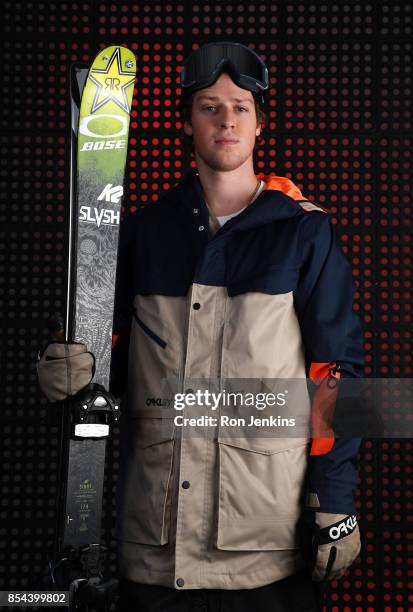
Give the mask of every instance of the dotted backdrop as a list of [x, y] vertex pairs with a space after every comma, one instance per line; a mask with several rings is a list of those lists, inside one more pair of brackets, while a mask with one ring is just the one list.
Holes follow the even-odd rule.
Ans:
[[[269, 120], [262, 145], [254, 154], [256, 172], [271, 172], [291, 178], [309, 199], [331, 210], [341, 244], [352, 266], [357, 287], [356, 306], [365, 330], [366, 377], [412, 377], [412, 72], [412, 2], [404, 0], [326, 1], [273, 0], [269, 2], [217, 0], [213, 2], [3, 2], [2, 51], [0, 237], [1, 380], [0, 503], [0, 588], [29, 588], [45, 568], [47, 545], [53, 538], [57, 488], [59, 417], [38, 390], [35, 365], [38, 349], [48, 340], [47, 319], [55, 311], [65, 312], [66, 294], [69, 177], [68, 76], [71, 62], [90, 62], [98, 50], [113, 43], [131, 47], [138, 59], [138, 78], [135, 86], [123, 212], [131, 214], [140, 206], [155, 206], [162, 193], [174, 185], [194, 162], [182, 136], [182, 124], [177, 109], [180, 64], [190, 51], [211, 40], [235, 40], [251, 46], [267, 63], [270, 75]], [[357, 501], [363, 544], [361, 555], [343, 580], [329, 584], [326, 610], [413, 610], [412, 440], [371, 440], [363, 441]], [[118, 471], [118, 429], [108, 447], [102, 540], [114, 550], [114, 492]], [[116, 574], [115, 552], [110, 553], [107, 571]]]

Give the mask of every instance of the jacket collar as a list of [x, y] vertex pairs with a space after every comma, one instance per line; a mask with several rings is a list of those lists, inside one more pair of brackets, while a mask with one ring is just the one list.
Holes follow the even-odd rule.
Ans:
[[[305, 199], [298, 188], [290, 179], [272, 174], [266, 175], [261, 173], [256, 175], [258, 179], [264, 180], [266, 187], [248, 207], [237, 216], [227, 221], [223, 227], [218, 230], [217, 234], [233, 231], [239, 231], [261, 226], [279, 220], [286, 219], [306, 214], [298, 202]], [[209, 214], [205, 201], [202, 186], [196, 169], [191, 169], [184, 176], [175, 188], [166, 194], [167, 199], [176, 203], [180, 202], [188, 211], [199, 210], [200, 215], [204, 220]]]

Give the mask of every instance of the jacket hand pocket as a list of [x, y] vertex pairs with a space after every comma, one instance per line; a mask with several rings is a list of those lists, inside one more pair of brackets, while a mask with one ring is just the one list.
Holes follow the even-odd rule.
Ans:
[[118, 515], [116, 527], [116, 537], [121, 540], [152, 545], [163, 545], [168, 543], [171, 507], [171, 480], [173, 464], [174, 441], [173, 436], [173, 421], [160, 418], [147, 418], [136, 417], [127, 419], [123, 425], [124, 429], [121, 434], [121, 466], [117, 490], [117, 503]]
[[219, 451], [219, 476], [217, 548], [225, 550], [278, 550], [298, 548], [298, 538], [296, 532], [296, 524], [301, 512], [301, 499], [308, 452], [306, 438], [266, 438], [262, 437], [248, 438], [235, 438], [219, 435], [218, 441]]
[[149, 314], [141, 308], [134, 315], [130, 338], [128, 360], [128, 411], [135, 413], [148, 406], [158, 406], [163, 400], [163, 382], [170, 377], [179, 377], [182, 367], [182, 343], [176, 341], [175, 337], [168, 330], [168, 326], [162, 325], [156, 317]]
[[134, 317], [139, 326], [143, 331], [146, 335], [159, 345], [162, 348], [166, 348], [167, 344], [167, 342], [162, 339], [151, 329], [142, 321], [138, 315], [137, 314], [135, 309], [134, 311]]

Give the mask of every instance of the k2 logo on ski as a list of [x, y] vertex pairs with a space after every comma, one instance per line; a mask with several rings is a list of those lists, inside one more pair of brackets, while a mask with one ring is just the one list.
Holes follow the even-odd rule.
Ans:
[[85, 206], [81, 206], [80, 209], [79, 220], [82, 221], [91, 223], [96, 224], [99, 229], [101, 224], [106, 225], [120, 225], [120, 211], [116, 212], [112, 210], [103, 209], [99, 210], [98, 208], [94, 207]]
[[105, 200], [106, 202], [110, 202], [118, 204], [123, 194], [123, 186], [119, 185], [113, 187], [112, 184], [107, 184], [97, 199], [100, 201]]

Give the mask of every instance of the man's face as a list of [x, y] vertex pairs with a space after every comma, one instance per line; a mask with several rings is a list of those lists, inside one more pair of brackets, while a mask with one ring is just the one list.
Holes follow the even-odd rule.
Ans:
[[[192, 105], [191, 122], [185, 121], [184, 130], [187, 135], [192, 135], [196, 157], [199, 156], [213, 170], [228, 171], [236, 169], [252, 156], [256, 138], [260, 134], [260, 129], [257, 125], [257, 120], [252, 92], [237, 86], [227, 73], [223, 73], [212, 86], [195, 92]], [[216, 142], [223, 139], [237, 140], [235, 144]]]

